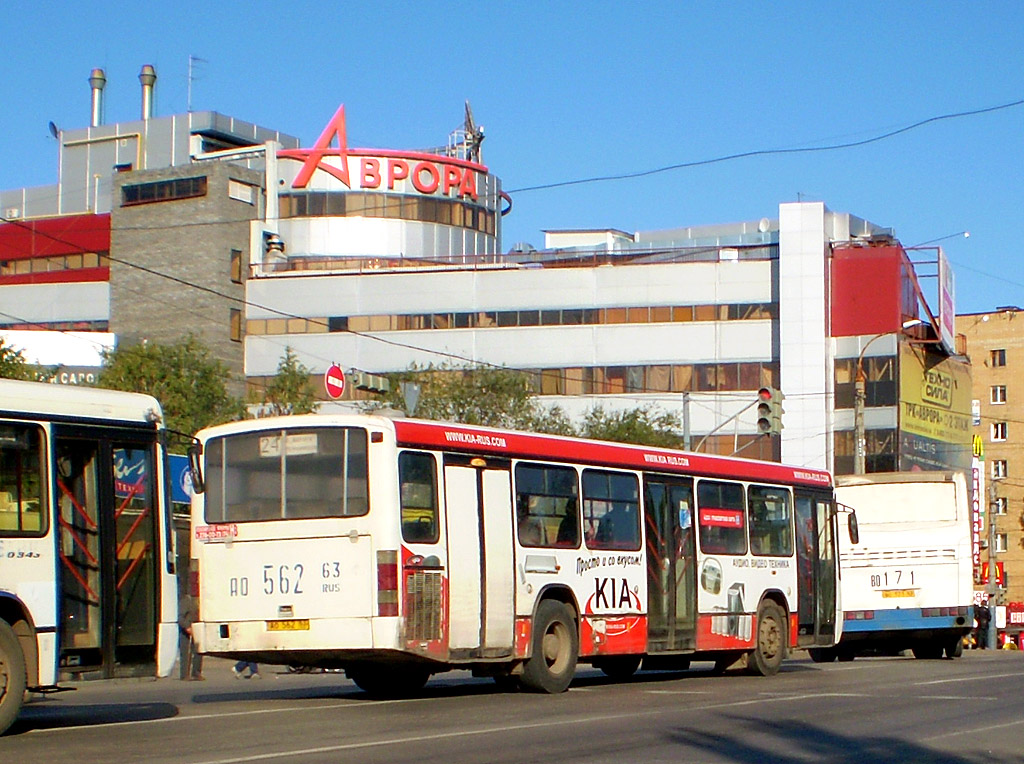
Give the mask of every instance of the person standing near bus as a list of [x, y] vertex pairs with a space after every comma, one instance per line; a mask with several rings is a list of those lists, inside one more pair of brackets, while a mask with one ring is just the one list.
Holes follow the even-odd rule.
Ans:
[[236, 679], [241, 679], [245, 677], [245, 671], [249, 670], [248, 678], [253, 679], [259, 679], [261, 678], [258, 672], [258, 666], [256, 662], [241, 660], [243, 661], [238, 661], [232, 669], [234, 675]]
[[205, 679], [202, 673], [202, 655], [196, 650], [192, 632], [192, 626], [197, 616], [194, 599], [183, 589], [179, 601], [179, 676], [181, 680], [201, 681]]

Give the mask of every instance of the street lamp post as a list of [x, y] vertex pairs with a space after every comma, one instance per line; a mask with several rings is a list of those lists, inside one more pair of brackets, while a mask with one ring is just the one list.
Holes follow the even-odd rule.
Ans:
[[[855, 451], [854, 474], [865, 474], [866, 448], [866, 439], [864, 419], [864, 413], [866, 397], [866, 377], [863, 367], [863, 361], [866, 350], [876, 340], [890, 333], [884, 332], [871, 337], [865, 344], [859, 353], [856, 366], [855, 383], [854, 415]], [[903, 322], [901, 331], [924, 323], [916, 318]]]

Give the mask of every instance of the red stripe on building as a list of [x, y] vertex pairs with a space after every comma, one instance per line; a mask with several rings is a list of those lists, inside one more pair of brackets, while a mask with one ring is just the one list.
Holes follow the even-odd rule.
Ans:
[[93, 214], [0, 223], [0, 260], [12, 260], [72, 254], [109, 252], [110, 247], [110, 213], [97, 215]]
[[109, 267], [98, 267], [96, 268], [68, 269], [58, 271], [0, 276], [0, 285], [39, 284], [100, 282], [109, 282]]

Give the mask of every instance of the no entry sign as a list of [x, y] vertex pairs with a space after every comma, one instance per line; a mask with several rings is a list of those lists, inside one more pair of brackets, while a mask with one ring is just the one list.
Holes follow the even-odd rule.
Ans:
[[324, 382], [327, 395], [332, 399], [338, 399], [343, 395], [346, 384], [344, 373], [340, 366], [336, 364], [332, 364], [325, 373]]

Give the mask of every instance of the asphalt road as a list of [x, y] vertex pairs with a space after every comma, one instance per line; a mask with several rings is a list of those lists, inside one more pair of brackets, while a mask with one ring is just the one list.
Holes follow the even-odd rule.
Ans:
[[558, 762], [594, 764], [760, 762], [924, 762], [946, 764], [973, 762], [1024, 762], [1024, 653], [1005, 651], [970, 651], [960, 660], [919, 661], [909, 657], [859, 659], [851, 663], [813, 664], [800, 652], [775, 677], [766, 678], [731, 672], [713, 677], [710, 664], [696, 663], [688, 673], [641, 673], [628, 682], [614, 682], [589, 669], [581, 669], [570, 691], [558, 697], [499, 691], [491, 681], [458, 672], [435, 677], [417, 698], [393, 701], [372, 701], [340, 674], [293, 675], [275, 667], [261, 666], [262, 680], [235, 680], [226, 661], [207, 661], [204, 683], [172, 680], [81, 683], [76, 690], [31, 702], [7, 736], [0, 739], [0, 758], [5, 764], [58, 762], [187, 762], [198, 764], [261, 762], [412, 762], [416, 764]]

